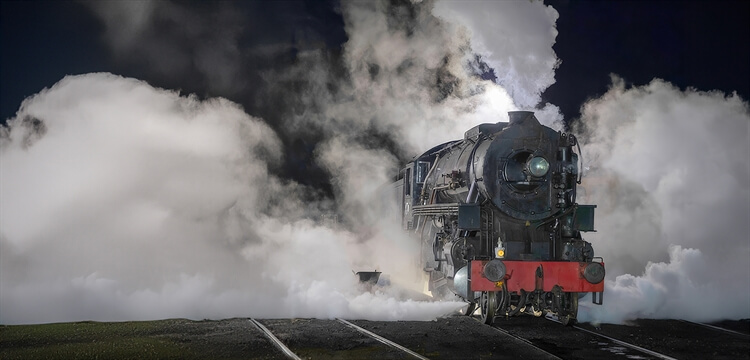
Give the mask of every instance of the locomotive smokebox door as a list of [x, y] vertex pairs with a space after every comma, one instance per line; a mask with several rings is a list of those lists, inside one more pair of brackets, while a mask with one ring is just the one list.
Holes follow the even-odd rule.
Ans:
[[461, 230], [471, 231], [480, 230], [480, 206], [475, 204], [460, 204], [458, 208], [458, 228]]

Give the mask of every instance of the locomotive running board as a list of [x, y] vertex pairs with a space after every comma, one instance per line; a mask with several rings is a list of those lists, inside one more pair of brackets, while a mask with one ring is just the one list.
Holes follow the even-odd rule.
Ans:
[[459, 209], [459, 203], [446, 203], [444, 204], [436, 204], [420, 205], [416, 205], [412, 207], [412, 215], [417, 216], [428, 216], [451, 215], [458, 215]]

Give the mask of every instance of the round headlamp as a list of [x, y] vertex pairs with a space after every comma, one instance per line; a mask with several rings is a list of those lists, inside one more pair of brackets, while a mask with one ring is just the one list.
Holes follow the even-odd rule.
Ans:
[[585, 269], [583, 274], [585, 279], [589, 282], [593, 284], [598, 284], [604, 279], [605, 275], [605, 271], [604, 267], [601, 263], [593, 262], [586, 265]]
[[501, 260], [497, 259], [493, 259], [486, 263], [483, 269], [483, 273], [485, 277], [489, 280], [493, 282], [498, 282], [503, 280], [506, 274], [506, 266]]
[[530, 174], [535, 177], [542, 177], [546, 175], [549, 170], [549, 162], [544, 158], [540, 156], [537, 156], [530, 159], [527, 164], [527, 168]]

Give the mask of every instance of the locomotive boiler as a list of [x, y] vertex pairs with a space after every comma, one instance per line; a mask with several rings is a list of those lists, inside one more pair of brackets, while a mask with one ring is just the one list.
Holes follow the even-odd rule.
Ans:
[[467, 314], [473, 314], [478, 305], [483, 323], [492, 324], [496, 316], [512, 316], [525, 312], [539, 316], [549, 311], [566, 325], [576, 321], [579, 296], [591, 291], [594, 304], [602, 305], [605, 269], [602, 259], [594, 257], [592, 245], [582, 239], [581, 232], [594, 231], [594, 205], [576, 204], [576, 187], [582, 177], [576, 146], [580, 150], [576, 137], [541, 125], [532, 111], [509, 112], [509, 122], [479, 125], [467, 131], [463, 139], [440, 144], [417, 157], [403, 168], [394, 187], [401, 204], [402, 226], [421, 241], [421, 264], [429, 279], [429, 290], [435, 295], [455, 294], [469, 303]]

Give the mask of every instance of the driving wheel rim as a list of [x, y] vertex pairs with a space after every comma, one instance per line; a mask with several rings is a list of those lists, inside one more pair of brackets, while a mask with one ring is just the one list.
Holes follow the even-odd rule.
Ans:
[[497, 308], [497, 298], [495, 292], [482, 292], [480, 299], [481, 317], [482, 322], [489, 325], [493, 323]]
[[574, 293], [564, 293], [565, 303], [565, 313], [560, 318], [561, 323], [566, 326], [575, 324], [577, 320], [578, 300], [578, 293], [572, 292]]

